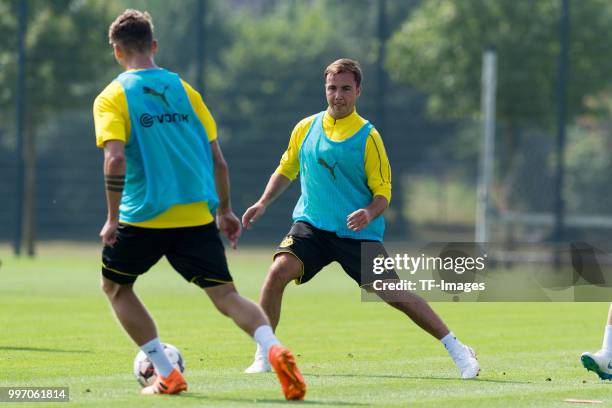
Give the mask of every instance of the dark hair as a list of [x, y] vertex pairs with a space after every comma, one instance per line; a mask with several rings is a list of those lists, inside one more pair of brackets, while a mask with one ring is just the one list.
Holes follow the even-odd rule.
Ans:
[[138, 52], [145, 52], [151, 50], [153, 39], [153, 23], [150, 13], [132, 9], [127, 9], [114, 20], [110, 26], [108, 35], [110, 44], [116, 44], [121, 46], [127, 53]]
[[348, 72], [353, 73], [355, 81], [359, 88], [361, 83], [362, 78], [362, 74], [360, 66], [358, 62], [354, 60], [346, 58], [342, 58], [337, 60], [332, 63], [325, 69], [324, 74], [325, 80], [329, 74], [338, 74]]

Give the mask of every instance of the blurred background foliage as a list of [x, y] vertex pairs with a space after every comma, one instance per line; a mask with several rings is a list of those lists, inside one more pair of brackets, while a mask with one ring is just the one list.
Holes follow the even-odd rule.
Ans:
[[[325, 109], [322, 71], [332, 61], [343, 56], [360, 60], [364, 71], [363, 93], [357, 110], [381, 130], [393, 167], [394, 197], [388, 216], [391, 234], [416, 237], [428, 226], [447, 231], [473, 231], [478, 154], [480, 143], [480, 84], [483, 49], [493, 45], [498, 53], [496, 184], [500, 192], [496, 204], [503, 210], [551, 212], [553, 172], [560, 0], [489, 1], [485, 0], [184, 0], [176, 2], [157, 0], [21, 0], [27, 3], [26, 59], [26, 132], [36, 143], [36, 229], [40, 238], [94, 239], [105, 212], [100, 168], [101, 154], [95, 148], [90, 106], [98, 92], [120, 72], [107, 39], [108, 24], [125, 8], [146, 9], [152, 14], [160, 47], [157, 64], [178, 72], [201, 91], [219, 126], [220, 139], [232, 170], [234, 205], [239, 213], [258, 197], [287, 143], [292, 128], [301, 118]], [[605, 0], [571, 1], [570, 72], [568, 87], [568, 135], [565, 195], [568, 211], [578, 214], [612, 214], [610, 203], [612, 179], [610, 120], [612, 106], [610, 94], [612, 37], [607, 32], [612, 23], [612, 3]], [[19, 0], [0, 0], [0, 197], [0, 239], [9, 240], [14, 235], [16, 206], [15, 121]], [[262, 235], [277, 238], [287, 229], [295, 187], [258, 228]]]

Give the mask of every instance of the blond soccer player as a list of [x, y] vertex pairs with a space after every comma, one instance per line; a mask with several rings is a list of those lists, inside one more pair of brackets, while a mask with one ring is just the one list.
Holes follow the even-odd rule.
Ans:
[[133, 286], [138, 277], [148, 271], [163, 255], [183, 278], [203, 289], [220, 312], [229, 317], [254, 340], [266, 354], [275, 370], [287, 399], [303, 399], [307, 387], [291, 352], [279, 343], [261, 307], [238, 295], [227, 266], [224, 248], [218, 232], [225, 234], [234, 248], [241, 233], [241, 225], [231, 208], [228, 169], [217, 140], [216, 125], [200, 95], [176, 74], [157, 66], [153, 60], [159, 46], [153, 36], [153, 25], [149, 13], [126, 9], [109, 27], [109, 38], [117, 61], [125, 70], [95, 99], [94, 112], [97, 146], [104, 149], [104, 171], [108, 211], [107, 219], [100, 233], [104, 247], [102, 253], [102, 285], [117, 318], [129, 336], [150, 358], [159, 374], [154, 384], [143, 389], [142, 394], [176, 394], [187, 390], [187, 382], [165, 355], [154, 321], [133, 290]]

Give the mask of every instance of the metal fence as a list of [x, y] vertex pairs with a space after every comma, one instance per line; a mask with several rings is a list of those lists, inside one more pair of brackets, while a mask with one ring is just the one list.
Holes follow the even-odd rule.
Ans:
[[[351, 56], [361, 60], [365, 75], [363, 92], [357, 110], [381, 131], [391, 162], [393, 173], [393, 201], [387, 213], [388, 238], [473, 240], [476, 206], [476, 194], [481, 126], [478, 117], [431, 117], [426, 110], [427, 96], [408, 85], [392, 82], [384, 71], [380, 50], [365, 43], [377, 41], [376, 17], [374, 12], [370, 32], [363, 32], [363, 50]], [[293, 126], [301, 119], [325, 108], [321, 71], [334, 55], [327, 54], [311, 57], [306, 70], [315, 74], [302, 78], [299, 97], [278, 104], [283, 88], [265, 97], [249, 81], [274, 83], [278, 73], [274, 63], [258, 67], [264, 78], [244, 78], [245, 86], [220, 86], [218, 75], [211, 67], [220, 62], [218, 57], [210, 57], [204, 65], [176, 59], [181, 48], [195, 45], [171, 34], [174, 25], [165, 21], [157, 32], [163, 47], [158, 59], [160, 65], [183, 72], [186, 80], [197, 86], [200, 77], [195, 67], [200, 67], [205, 73], [201, 91], [218, 124], [220, 142], [230, 166], [233, 206], [239, 215], [258, 198], [287, 144]], [[30, 90], [27, 95], [26, 122], [36, 121], [32, 135], [36, 145], [34, 220], [35, 238], [43, 240], [95, 240], [105, 217], [105, 201], [102, 178], [102, 153], [95, 145], [91, 105], [95, 96], [120, 70], [111, 60], [108, 48], [104, 62], [108, 67], [104, 74], [90, 77], [79, 104], [51, 106], [40, 116], [37, 95]], [[499, 117], [496, 142], [493, 202], [501, 232], [512, 223], [525, 235], [516, 239], [549, 240], [550, 218], [553, 209], [554, 133], [540, 125], [515, 128], [512, 147], [504, 142], [505, 122]], [[604, 217], [611, 216], [612, 183], [611, 132], [606, 115], [585, 115], [568, 124], [567, 180], [564, 191], [568, 216], [574, 217], [568, 227], [583, 234], [602, 229]], [[9, 242], [15, 237], [19, 205], [17, 182], [19, 175], [15, 120], [16, 97], [2, 106], [0, 129], [0, 241]], [[299, 192], [295, 182], [286, 194], [271, 206], [254, 233], [246, 234], [245, 241], [270, 242], [280, 239], [289, 228], [291, 211]], [[71, 58], [71, 52], [61, 52], [56, 58], [54, 49], [49, 47], [27, 55], [28, 64], [39, 64], [55, 58], [65, 67], [97, 63]], [[233, 113], [246, 101], [257, 106], [257, 116], [245, 116]], [[259, 14], [281, 6], [282, 2], [262, 1], [256, 7]], [[11, 48], [13, 59], [0, 62], [0, 69], [16, 70], [16, 49]], [[186, 7], [180, 14], [172, 14], [173, 21], [194, 21]], [[238, 12], [249, 11], [248, 2], [231, 2]], [[376, 11], [380, 1], [364, 1], [360, 3]], [[499, 69], [514, 69], [511, 61], [505, 61]], [[105, 43], [105, 33], [101, 32], [96, 41]], [[596, 106], [609, 109], [605, 98]], [[409, 6], [416, 9], [421, 2], [412, 1]], [[583, 216], [594, 216], [586, 224]], [[216, 38], [209, 33], [209, 44]], [[517, 71], [516, 76], [531, 74]], [[307, 62], [295, 61], [294, 66]], [[11, 47], [18, 43], [12, 38]]]

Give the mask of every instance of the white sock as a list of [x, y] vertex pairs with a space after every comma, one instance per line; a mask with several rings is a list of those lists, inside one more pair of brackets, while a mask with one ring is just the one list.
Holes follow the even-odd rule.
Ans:
[[260, 346], [263, 352], [264, 358], [267, 359], [269, 350], [272, 346], [281, 344], [274, 334], [271, 326], [267, 325], [262, 325], [255, 330], [253, 337], [258, 345], [258, 353], [260, 350]]
[[605, 329], [603, 340], [602, 349], [603, 352], [607, 354], [612, 354], [612, 325], [607, 325]]
[[162, 377], [166, 377], [172, 372], [173, 368], [172, 364], [163, 349], [163, 347], [158, 337], [157, 337], [139, 347], [141, 350], [146, 353], [148, 357], [152, 362], [157, 371]]
[[451, 357], [454, 359], [459, 351], [461, 351], [463, 345], [455, 336], [452, 331], [450, 332], [439, 341], [441, 341]]

